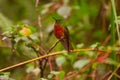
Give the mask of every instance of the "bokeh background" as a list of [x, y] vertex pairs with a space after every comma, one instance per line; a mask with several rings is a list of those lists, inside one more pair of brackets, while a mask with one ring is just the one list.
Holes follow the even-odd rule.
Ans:
[[[54, 44], [57, 40], [53, 34], [54, 22], [55, 22], [51, 16], [55, 14], [53, 13], [57, 13], [65, 18], [65, 23], [66, 23], [69, 30], [70, 34], [71, 41], [75, 49], [76, 48], [87, 48], [95, 45], [98, 44], [102, 47], [109, 46], [110, 45], [111, 45], [110, 31], [111, 15], [111, 4], [110, 0], [40, 0], [38, 8], [36, 10], [35, 3], [36, 5], [36, 0], [0, 0], [0, 35], [1, 33], [0, 40], [0, 68], [3, 68], [32, 58], [37, 57], [36, 53], [32, 49], [25, 45], [31, 43], [26, 37], [22, 36], [22, 37], [17, 36], [13, 41], [8, 37], [6, 36], [11, 36], [10, 32], [12, 25], [16, 30], [17, 26], [15, 25], [20, 25], [25, 24], [29, 25], [32, 29], [33, 31], [31, 36], [34, 41], [39, 44], [44, 44], [43, 47], [46, 51]], [[62, 64], [63, 66], [63, 70], [68, 71], [70, 71], [66, 68], [69, 66], [75, 66], [73, 65], [77, 60], [82, 59], [88, 59], [94, 56], [93, 54], [95, 54], [92, 52], [81, 52], [81, 53], [75, 54], [71, 56], [70, 57], [71, 62], [67, 62], [67, 59], [63, 56], [56, 57], [53, 61], [57, 64], [58, 63], [54, 60], [58, 59], [62, 60], [64, 64]], [[7, 71], [10, 77], [16, 80], [21, 80], [29, 70], [33, 70], [33, 67], [34, 63], [29, 63], [31, 64], [24, 65], [17, 68], [13, 69]], [[39, 37], [39, 27], [37, 22], [38, 14], [39, 14], [41, 18], [42, 28], [42, 32], [43, 36], [41, 41]], [[120, 0], [115, 0], [116, 8], [117, 15], [120, 15], [120, 9], [119, 4], [120, 6]], [[58, 44], [53, 50], [53, 52], [63, 50], [62, 44]], [[105, 73], [107, 70], [105, 66], [107, 65], [101, 65], [99, 66], [104, 66], [100, 68], [100, 75]], [[85, 76], [88, 74], [92, 72], [89, 69], [86, 75], [83, 73], [81, 80], [88, 80], [89, 76]], [[75, 80], [79, 79], [79, 76], [78, 76], [71, 80]], [[83, 53], [83, 57], [77, 57], [77, 55], [82, 55], [80, 54]], [[74, 67], [70, 68], [71, 71], [74, 71]], [[46, 71], [46, 75], [50, 73], [48, 72], [50, 71]], [[14, 54], [11, 48], [14, 48]], [[89, 80], [95, 80], [91, 78], [90, 78]], [[2, 34], [6, 34], [3, 37]], [[59, 68], [59, 65], [55, 65]], [[49, 66], [48, 65], [47, 70], [48, 70]], [[117, 40], [117, 35], [116, 38]], [[59, 60], [58, 61], [59, 64]]]

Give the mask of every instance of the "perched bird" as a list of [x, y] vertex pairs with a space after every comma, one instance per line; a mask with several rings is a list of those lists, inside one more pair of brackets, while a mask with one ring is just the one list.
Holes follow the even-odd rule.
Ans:
[[74, 50], [73, 49], [72, 45], [70, 41], [68, 28], [64, 25], [63, 26], [62, 22], [63, 24], [62, 19], [57, 19], [53, 17], [55, 19], [54, 30], [54, 34], [57, 39], [59, 39], [62, 44], [67, 51], [70, 52], [70, 50]]

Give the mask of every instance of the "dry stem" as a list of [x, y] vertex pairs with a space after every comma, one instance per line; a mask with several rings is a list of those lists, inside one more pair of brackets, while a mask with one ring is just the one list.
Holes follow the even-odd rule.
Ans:
[[[25, 61], [11, 66], [1, 69], [0, 68], [0, 72], [8, 70], [13, 68], [18, 67], [22, 65], [24, 65], [31, 62], [45, 58], [52, 56], [59, 55], [65, 52], [68, 52], [66, 51], [57, 51], [59, 52], [55, 52], [48, 54], [46, 54], [46, 55], [35, 58], [34, 58], [30, 60]], [[85, 49], [79, 49], [71, 50], [71, 52], [75, 52], [86, 51], [92, 51], [103, 52], [108, 53], [112, 51], [110, 50], [105, 50], [107, 51], [93, 49], [91, 48], [87, 48]], [[120, 52], [117, 52], [117, 54], [120, 54]]]

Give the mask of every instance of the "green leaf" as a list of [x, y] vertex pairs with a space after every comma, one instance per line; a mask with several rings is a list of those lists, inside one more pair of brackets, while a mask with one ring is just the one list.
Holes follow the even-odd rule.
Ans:
[[77, 44], [77, 48], [82, 48], [84, 45], [84, 43], [80, 43], [82, 44]]
[[75, 59], [75, 56], [73, 55], [69, 55], [67, 56], [70, 60], [70, 61], [72, 65]]
[[51, 74], [57, 75], [61, 72], [56, 71], [51, 71]]
[[3, 75], [1, 74], [6, 75], [10, 75], [10, 72], [0, 72], [0, 75]]
[[12, 22], [6, 17], [1, 13], [0, 14], [0, 29], [1, 27], [3, 31], [5, 31], [9, 30], [9, 29], [12, 24]]
[[62, 70], [59, 74], [59, 80], [63, 80], [64, 76], [65, 76], [65, 72], [63, 71]]
[[59, 74], [61, 72], [55, 71], [51, 71], [49, 75], [48, 74], [48, 79], [52, 79], [54, 76]]
[[102, 30], [98, 30], [92, 35], [96, 38], [99, 38], [101, 36], [105, 36], [105, 35]]
[[63, 65], [66, 61], [65, 57], [64, 56], [60, 56], [56, 58], [56, 63], [58, 67], [59, 65], [59, 67]]
[[99, 46], [100, 44], [101, 43], [97, 42], [96, 43], [91, 45], [90, 47], [93, 48], [95, 48]]
[[46, 80], [48, 79], [42, 78], [39, 79], [42, 80]]
[[[16, 80], [14, 79], [13, 79], [9, 77], [10, 73], [11, 72], [0, 72], [0, 80]], [[2, 74], [2, 75], [1, 76], [1, 74]]]
[[109, 57], [106, 61], [106, 63], [116, 66], [120, 64], [116, 61], [110, 58]]
[[82, 59], [84, 60], [79, 60], [75, 62], [73, 66], [75, 69], [79, 69], [83, 68], [86, 64], [88, 64], [90, 60], [86, 59]]

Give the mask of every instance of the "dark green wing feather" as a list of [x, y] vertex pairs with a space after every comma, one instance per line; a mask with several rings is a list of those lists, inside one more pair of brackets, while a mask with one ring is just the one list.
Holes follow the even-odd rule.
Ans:
[[70, 38], [69, 31], [67, 27], [63, 27], [65, 28], [64, 35], [63, 39], [61, 39], [61, 42], [66, 50], [69, 52], [71, 50], [73, 50], [72, 43], [71, 45]]

